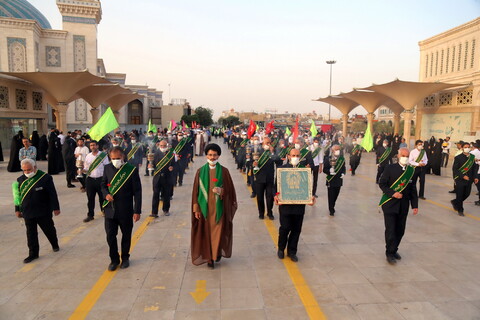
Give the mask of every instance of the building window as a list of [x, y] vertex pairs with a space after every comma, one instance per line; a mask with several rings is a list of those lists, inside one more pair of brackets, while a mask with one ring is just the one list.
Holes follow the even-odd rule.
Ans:
[[471, 57], [471, 61], [470, 68], [473, 68], [474, 66], [475, 50], [475, 39], [472, 40]]
[[432, 76], [433, 64], [433, 53], [431, 53], [430, 66], [430, 77]]
[[446, 54], [445, 67], [445, 73], [448, 73], [449, 65], [449, 53], [450, 51], [448, 47], [447, 50]]
[[439, 104], [440, 106], [444, 106], [451, 105], [452, 103], [452, 93], [450, 92], [446, 92], [448, 93], [441, 93], [439, 97]]
[[451, 71], [454, 72], [455, 60], [455, 50], [456, 48], [457, 47], [453, 46], [452, 55], [452, 67]]
[[428, 53], [425, 58], [426, 58], [425, 67], [425, 78], [429, 77], [428, 76], [428, 61], [429, 63], [428, 57]]
[[131, 116], [131, 122], [129, 123], [134, 124], [141, 124], [141, 119], [140, 121], [141, 117], [139, 116]]
[[438, 68], [438, 51], [436, 51], [435, 56], [435, 76], [437, 76]]
[[46, 53], [46, 66], [49, 67], [61, 67], [61, 49], [60, 47], [52, 46], [47, 46], [45, 47]]
[[468, 55], [468, 41], [466, 41], [465, 44], [465, 49], [464, 64], [464, 71], [467, 67]]
[[9, 102], [8, 87], [2, 86], [0, 86], [0, 108], [9, 108]]
[[435, 105], [435, 96], [433, 95], [429, 96], [425, 98], [424, 99], [424, 107], [434, 107]]
[[460, 71], [461, 63], [461, 58], [462, 48], [462, 44], [459, 44], [458, 49], [458, 56], [457, 67], [457, 71]]
[[7, 38], [8, 46], [9, 72], [27, 72], [27, 62], [26, 43], [26, 39], [22, 38]]
[[41, 92], [35, 92], [35, 91], [32, 93], [33, 97], [33, 110], [42, 110], [43, 108], [43, 96]]
[[24, 110], [28, 109], [27, 108], [27, 91], [22, 89], [16, 89], [16, 103], [17, 109]]
[[470, 90], [466, 90], [460, 91], [457, 93], [457, 104], [460, 105], [467, 105], [472, 104], [473, 91], [471, 88]]
[[443, 69], [444, 55], [444, 51], [442, 48], [441, 52], [440, 67], [440, 74], [443, 74]]

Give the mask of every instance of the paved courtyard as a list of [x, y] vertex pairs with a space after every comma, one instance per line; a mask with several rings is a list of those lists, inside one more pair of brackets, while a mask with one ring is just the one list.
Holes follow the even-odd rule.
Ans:
[[[54, 176], [61, 207], [61, 215], [54, 218], [60, 241], [60, 252], [53, 253], [44, 235], [40, 232], [40, 258], [29, 265], [22, 262], [28, 254], [24, 224], [14, 214], [10, 183], [21, 173], [7, 173], [5, 162], [0, 164], [0, 319], [219, 319], [408, 319], [480, 319], [480, 208], [474, 206], [476, 189], [465, 204], [465, 217], [458, 217], [450, 207], [452, 181], [450, 176], [427, 176], [425, 200], [420, 200], [418, 216], [409, 215], [406, 234], [398, 252], [404, 257], [394, 266], [388, 265], [384, 257], [383, 218], [377, 205], [382, 193], [374, 182], [375, 170], [373, 154], [364, 155], [356, 176], [346, 175], [334, 218], [328, 215], [324, 174], [319, 179], [319, 196], [316, 206], [307, 208], [298, 252], [299, 262], [295, 264], [288, 259], [280, 260], [276, 257], [276, 240], [278, 229], [278, 214], [275, 208], [275, 221], [259, 220], [255, 203], [250, 199], [243, 175], [236, 171], [232, 158], [225, 148], [220, 162], [230, 170], [236, 188], [239, 207], [234, 220], [234, 245], [232, 259], [224, 259], [211, 270], [206, 265], [193, 266], [190, 259], [191, 191], [194, 173], [205, 162], [204, 157], [197, 157], [185, 177], [184, 186], [176, 188], [170, 217], [149, 218], [152, 192], [151, 177], [144, 177], [142, 169], [143, 201], [142, 219], [135, 225], [130, 268], [113, 272], [105, 271], [109, 261], [102, 215], [96, 214], [95, 220], [86, 224], [81, 221], [86, 215], [86, 195], [78, 189], [67, 189], [64, 174]], [[46, 162], [39, 162], [39, 168], [46, 169]]]

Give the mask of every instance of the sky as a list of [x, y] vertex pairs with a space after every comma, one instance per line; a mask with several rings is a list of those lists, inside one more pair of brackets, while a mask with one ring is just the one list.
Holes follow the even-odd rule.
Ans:
[[[202, 0], [102, 0], [103, 17], [98, 27], [98, 57], [103, 58], [108, 73], [127, 73], [127, 84], [145, 84], [163, 92], [164, 104], [172, 98], [186, 98], [193, 107], [204, 106], [214, 110], [214, 118], [218, 118], [223, 110], [250, 111], [263, 112], [267, 109], [276, 109], [278, 113], [287, 111], [291, 113], [315, 111], [320, 114], [328, 114], [328, 105], [312, 99], [328, 96], [330, 87], [330, 68], [325, 61], [335, 60], [332, 70], [332, 95], [377, 83], [384, 83], [396, 79], [418, 81], [419, 55], [418, 42], [474, 19], [480, 16], [480, 0], [349, 0], [324, 1], [320, 0]], [[28, 0], [46, 16], [54, 29], [61, 29], [61, 18], [55, 0]], [[332, 106], [332, 118], [341, 114]], [[359, 107], [353, 113], [367, 113]]]

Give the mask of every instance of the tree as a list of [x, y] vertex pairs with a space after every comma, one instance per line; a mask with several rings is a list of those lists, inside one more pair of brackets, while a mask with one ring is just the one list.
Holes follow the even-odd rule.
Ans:
[[367, 125], [365, 122], [361, 121], [355, 121], [351, 123], [350, 131], [355, 133], [364, 132], [366, 131]]
[[183, 115], [181, 119], [183, 121], [190, 127], [191, 127], [193, 121], [197, 122], [198, 124], [199, 120], [199, 119], [197, 115], [195, 114], [193, 115]]
[[218, 123], [222, 125], [222, 126], [231, 127], [232, 127], [241, 123], [238, 117], [234, 116], [229, 116], [225, 118], [219, 118]]
[[213, 114], [213, 110], [209, 108], [199, 107], [198, 106], [195, 110], [195, 115], [199, 116], [198, 117], [198, 121], [200, 125], [205, 127], [210, 125], [213, 124], [213, 117], [212, 119]]
[[373, 132], [377, 133], [381, 133], [383, 132], [388, 133], [392, 133], [393, 131], [393, 127], [387, 123], [386, 123], [382, 121], [379, 121], [373, 124]]

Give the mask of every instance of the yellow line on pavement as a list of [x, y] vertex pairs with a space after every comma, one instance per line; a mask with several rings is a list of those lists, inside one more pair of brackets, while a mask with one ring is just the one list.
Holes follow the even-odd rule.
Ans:
[[[323, 313], [315, 297], [304, 278], [297, 264], [288, 259], [283, 259], [282, 261], [300, 298], [308, 315], [310, 319], [321, 320], [326, 320], [327, 318]], [[273, 221], [265, 219], [264, 223], [276, 247], [277, 245], [278, 233], [274, 224]], [[253, 198], [252, 200], [256, 207], [256, 202]], [[243, 174], [245, 182], [246, 182], [246, 176]], [[247, 187], [248, 191], [250, 189]]]
[[[70, 317], [69, 320], [85, 319], [100, 297], [109, 284], [116, 274], [118, 269], [112, 272], [107, 270], [101, 276]], [[136, 231], [132, 237], [131, 247], [130, 251], [134, 251], [133, 250], [138, 241], [145, 232], [149, 225], [154, 219], [153, 217], [147, 217]]]

